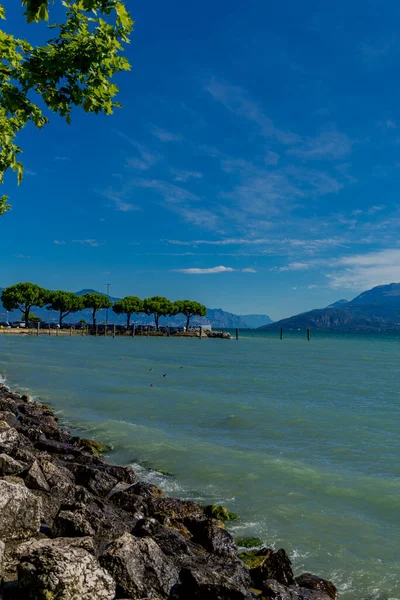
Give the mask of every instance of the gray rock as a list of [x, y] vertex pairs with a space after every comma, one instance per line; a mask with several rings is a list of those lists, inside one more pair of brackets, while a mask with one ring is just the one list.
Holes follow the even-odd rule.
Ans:
[[162, 598], [168, 598], [172, 587], [178, 580], [178, 571], [171, 561], [162, 551], [156, 542], [150, 538], [139, 539], [126, 532], [113, 542], [100, 558], [100, 563], [114, 578], [117, 582], [118, 595], [122, 597], [143, 598], [155, 596]]
[[208, 552], [223, 556], [236, 556], [237, 552], [237, 547], [231, 534], [224, 529], [223, 523], [214, 519], [201, 521], [192, 521], [186, 520], [185, 523], [189, 530], [193, 535], [192, 541], [204, 547]]
[[261, 589], [265, 580], [275, 580], [286, 587], [295, 584], [294, 577], [290, 560], [285, 550], [281, 549], [275, 552], [273, 550], [265, 548], [259, 551], [259, 555], [265, 556], [259, 566], [251, 569], [251, 577], [255, 588]]
[[316, 576], [309, 573], [305, 573], [296, 578], [297, 585], [303, 588], [314, 590], [318, 592], [322, 592], [328, 596], [332, 600], [337, 600], [338, 596], [337, 590], [333, 583]]
[[[4, 542], [0, 541], [0, 586], [4, 575], [4, 566], [5, 550], [5, 546]], [[1, 595], [1, 591], [0, 589], [0, 593]]]
[[264, 584], [262, 591], [262, 598], [266, 600], [330, 600], [330, 596], [322, 592], [314, 590], [310, 590], [302, 587], [292, 586], [287, 587], [274, 580], [267, 580]]
[[18, 445], [19, 439], [19, 435], [16, 429], [12, 428], [4, 421], [0, 421], [0, 453], [10, 453]]
[[253, 596], [250, 591], [250, 576], [246, 567], [236, 562], [219, 563], [203, 565], [199, 564], [181, 570], [179, 583], [173, 589], [169, 600], [252, 600]]
[[82, 511], [61, 510], [55, 519], [51, 530], [53, 537], [78, 537], [93, 536], [96, 532]]
[[9, 475], [13, 475], [22, 472], [26, 468], [26, 464], [20, 462], [14, 459], [7, 454], [1, 453], [0, 456], [0, 475], [2, 476]]
[[37, 461], [34, 461], [30, 468], [23, 474], [25, 485], [30, 489], [45, 491], [47, 492], [50, 491], [50, 487], [47, 482], [42, 470]]
[[35, 496], [24, 486], [0, 480], [0, 536], [4, 541], [19, 539], [26, 539], [38, 533], [40, 528], [41, 508], [41, 500]]
[[9, 411], [0, 411], [0, 421], [4, 421], [11, 427], [15, 428], [18, 424], [19, 423], [17, 418], [13, 412]]
[[56, 487], [59, 489], [63, 487], [67, 487], [75, 480], [72, 474], [67, 468], [55, 464], [51, 461], [42, 456], [37, 459], [48, 484], [51, 488]]
[[73, 543], [66, 544], [64, 539], [61, 544], [56, 540], [46, 540], [47, 544], [39, 546], [32, 545], [28, 552], [23, 555], [18, 566], [18, 573], [19, 585], [24, 598], [37, 600], [57, 598], [57, 600], [111, 600], [115, 598], [115, 583], [112, 578], [98, 563], [94, 556], [85, 549]]

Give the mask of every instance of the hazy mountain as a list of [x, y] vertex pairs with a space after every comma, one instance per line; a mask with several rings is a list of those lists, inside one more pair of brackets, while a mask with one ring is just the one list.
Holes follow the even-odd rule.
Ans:
[[327, 306], [326, 308], [334, 308], [344, 306], [344, 305], [349, 303], [349, 301], [345, 299], [341, 299]]
[[[207, 315], [204, 317], [193, 317], [191, 321], [191, 325], [210, 325], [215, 329], [251, 328], [257, 326], [252, 324], [245, 319], [248, 317], [259, 317], [264, 324], [270, 321], [269, 317], [265, 315], [257, 315], [241, 316], [218, 309], [207, 309]], [[42, 308], [33, 307], [32, 312], [46, 322], [58, 322], [58, 313]], [[91, 309], [86, 309], [70, 315], [64, 319], [64, 323], [75, 323], [83, 319], [91, 324]], [[173, 317], [160, 317], [160, 325], [173, 325], [180, 326], [186, 323], [185, 317], [181, 315], [177, 315]], [[108, 324], [126, 324], [126, 317], [123, 315], [117, 315], [109, 308], [108, 315]], [[144, 314], [137, 314], [132, 320], [137, 324], [151, 324], [155, 321], [152, 316], [148, 316]], [[107, 310], [99, 310], [97, 313], [97, 322], [100, 324], [106, 322], [107, 314]], [[17, 310], [9, 313], [9, 321], [18, 321], [21, 317], [21, 312]], [[92, 289], [84, 289], [75, 293], [80, 296], [91, 292], [102, 293]], [[6, 319], [6, 312], [0, 301], [0, 321]], [[111, 302], [116, 302], [120, 298], [110, 296]]]
[[239, 315], [248, 326], [250, 328], [258, 328], [264, 325], [272, 323], [272, 319], [267, 315], [259, 314], [252, 314], [248, 315]]
[[400, 282], [386, 285], [378, 286], [361, 294], [352, 300], [341, 305], [331, 306], [324, 309], [318, 309], [290, 317], [260, 328], [263, 329], [301, 329], [310, 328], [325, 331], [365, 331], [400, 331]]

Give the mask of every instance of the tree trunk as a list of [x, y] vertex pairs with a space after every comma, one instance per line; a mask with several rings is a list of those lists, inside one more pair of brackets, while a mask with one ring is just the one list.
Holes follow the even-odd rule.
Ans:
[[62, 310], [60, 310], [60, 311], [59, 322], [60, 328], [61, 330], [63, 317]]
[[158, 313], [154, 313], [154, 317], [156, 329], [156, 331], [159, 331], [159, 319], [160, 315]]
[[23, 321], [25, 322], [25, 326], [28, 327], [29, 314], [30, 312], [31, 307], [30, 305], [26, 305], [25, 307], [25, 311], [23, 313]]
[[93, 325], [95, 328], [96, 324], [96, 309], [94, 308], [92, 312]]
[[129, 330], [130, 324], [131, 313], [127, 313], [127, 330]]
[[186, 315], [186, 331], [188, 331], [190, 322], [191, 315]]

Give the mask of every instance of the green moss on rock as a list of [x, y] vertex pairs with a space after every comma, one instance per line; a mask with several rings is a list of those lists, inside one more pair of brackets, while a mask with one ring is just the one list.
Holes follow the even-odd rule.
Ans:
[[262, 541], [260, 538], [256, 537], [240, 537], [235, 539], [235, 542], [238, 547], [253, 548], [258, 548], [262, 546]]
[[80, 440], [80, 446], [85, 450], [90, 453], [94, 456], [98, 457], [104, 453], [112, 450], [112, 448], [98, 441], [84, 438]]
[[204, 507], [204, 511], [206, 516], [213, 519], [219, 520], [224, 522], [238, 519], [239, 515], [231, 512], [226, 508], [220, 505], [209, 505]]
[[252, 550], [248, 551], [238, 554], [238, 557], [250, 568], [254, 568], [259, 567], [270, 554], [273, 551], [265, 549], [259, 550]]

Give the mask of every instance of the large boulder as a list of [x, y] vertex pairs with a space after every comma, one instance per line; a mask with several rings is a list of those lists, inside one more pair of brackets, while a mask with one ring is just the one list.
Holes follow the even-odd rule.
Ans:
[[222, 522], [214, 519], [199, 521], [194, 520], [192, 521], [187, 520], [184, 522], [193, 536], [192, 541], [199, 544], [209, 552], [223, 556], [236, 556], [237, 552], [237, 547], [231, 534], [225, 530]]
[[0, 480], [0, 537], [6, 541], [11, 540], [26, 539], [35, 535], [39, 532], [41, 519], [41, 500], [31, 493], [25, 486]]
[[26, 468], [26, 464], [19, 461], [4, 453], [0, 453], [0, 476], [10, 475], [14, 475], [22, 472]]
[[0, 452], [4, 453], [8, 453], [12, 452], [14, 448], [18, 445], [19, 441], [19, 435], [17, 430], [11, 427], [4, 421], [0, 421]]
[[23, 597], [32, 600], [54, 599], [61, 600], [114, 600], [116, 586], [114, 580], [98, 563], [94, 556], [88, 550], [73, 543], [58, 542], [58, 540], [47, 540], [47, 544], [33, 545], [22, 555], [18, 568], [18, 578]]
[[111, 544], [100, 558], [100, 563], [113, 577], [117, 583], [118, 597], [129, 597], [135, 599], [150, 597], [168, 598], [172, 587], [178, 581], [178, 571], [171, 560], [164, 554], [156, 542], [150, 538], [137, 538], [130, 534], [125, 533]]
[[212, 563], [201, 565], [200, 563], [191, 567], [183, 568], [180, 573], [180, 581], [174, 587], [171, 593], [170, 600], [250, 600], [254, 597], [250, 591], [251, 582], [248, 570], [239, 562], [231, 561], [233, 562]]
[[45, 491], [46, 492], [50, 491], [50, 487], [38, 462], [34, 460], [34, 463], [26, 471], [23, 475], [24, 480], [26, 485], [29, 489]]
[[250, 572], [254, 588], [261, 589], [265, 580], [275, 580], [285, 586], [295, 585], [295, 581], [290, 560], [286, 552], [282, 549], [275, 552], [271, 549], [265, 548], [261, 548], [263, 549], [245, 552], [239, 555], [242, 560], [251, 568]]
[[[1, 541], [0, 542], [0, 587], [3, 578], [4, 572], [4, 567], [5, 549], [5, 543]], [[0, 591], [0, 599], [1, 597], [1, 589]]]
[[180, 533], [163, 525], [153, 518], [146, 518], [138, 521], [132, 531], [132, 534], [137, 537], [148, 537], [153, 538], [167, 556], [173, 557], [174, 561], [179, 560], [182, 555], [188, 556], [193, 554], [193, 544], [185, 537]]
[[72, 464], [68, 467], [74, 475], [76, 484], [86, 487], [89, 490], [94, 494], [101, 497], [107, 496], [116, 484], [118, 479], [108, 474], [105, 470], [100, 470], [95, 467], [88, 466], [77, 464]]
[[267, 580], [264, 584], [262, 590], [262, 600], [330, 600], [330, 596], [320, 591], [308, 589], [303, 587], [291, 586], [288, 587], [281, 584], [275, 580]]
[[56, 517], [51, 528], [51, 532], [54, 537], [69, 537], [73, 538], [76, 537], [95, 536], [96, 530], [89, 521], [84, 510], [79, 511], [61, 510]]
[[332, 600], [337, 600], [338, 596], [337, 590], [333, 583], [316, 576], [309, 573], [305, 573], [296, 578], [296, 582], [300, 587], [325, 593]]

